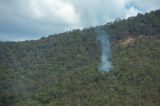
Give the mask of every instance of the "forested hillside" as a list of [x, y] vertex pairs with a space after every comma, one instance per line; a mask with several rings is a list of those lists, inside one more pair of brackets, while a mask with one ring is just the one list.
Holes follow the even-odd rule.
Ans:
[[[135, 17], [131, 17], [126, 20], [120, 20], [101, 26], [80, 30], [75, 30], [59, 34], [51, 35], [48, 37], [44, 37], [38, 40], [25, 41], [21, 42], [0, 42], [0, 105], [3, 106], [158, 106], [160, 103], [160, 41], [160, 9], [143, 15], [139, 14]], [[97, 39], [96, 29], [100, 27], [108, 33], [111, 47], [110, 60], [112, 64], [112, 69], [106, 73], [101, 73], [97, 70], [100, 63], [101, 50], [100, 43]]]
[[116, 40], [120, 39], [124, 39], [123, 38], [128, 36], [129, 35], [134, 35], [134, 37], [140, 36], [155, 37], [159, 37], [160, 33], [160, 10], [156, 10], [158, 11], [151, 11], [150, 13], [146, 13], [145, 15], [139, 13], [136, 17], [129, 17], [128, 19], [118, 20], [115, 21], [111, 23], [107, 23], [104, 27], [105, 27], [105, 29], [111, 33], [112, 37], [113, 40], [118, 39]]

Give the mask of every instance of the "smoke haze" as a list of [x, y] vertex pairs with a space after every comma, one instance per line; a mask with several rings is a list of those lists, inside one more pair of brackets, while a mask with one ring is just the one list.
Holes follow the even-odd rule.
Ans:
[[110, 45], [108, 37], [108, 33], [107, 35], [106, 33], [103, 29], [97, 28], [97, 30], [96, 31], [98, 36], [97, 37], [98, 41], [100, 42], [101, 48], [101, 63], [99, 67], [99, 71], [102, 72], [107, 72], [111, 70], [112, 66], [110, 60], [109, 62], [110, 50]]

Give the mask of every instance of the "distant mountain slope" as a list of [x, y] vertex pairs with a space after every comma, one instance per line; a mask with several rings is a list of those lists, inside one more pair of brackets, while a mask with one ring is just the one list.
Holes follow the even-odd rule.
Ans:
[[[125, 20], [116, 21], [105, 25], [82, 30], [75, 30], [39, 39], [41, 40], [18, 42], [0, 42], [0, 105], [3, 106], [72, 106], [123, 106], [158, 106], [160, 103], [160, 64], [160, 23], [160, 11], [159, 10], [143, 15], [138, 15]], [[96, 29], [100, 27], [103, 28], [109, 35], [111, 46], [111, 54], [110, 59], [113, 67], [111, 71], [103, 74], [97, 71], [100, 63], [100, 58], [101, 52], [100, 41], [98, 43]]]
[[135, 17], [129, 17], [126, 21], [126, 19], [114, 21], [113, 23], [108, 23], [104, 26], [107, 31], [109, 31], [111, 33], [112, 37], [112, 39], [120, 39], [128, 36], [129, 35], [133, 35], [134, 37], [143, 35], [144, 36], [160, 37], [160, 10], [156, 10], [158, 11], [153, 11], [149, 13], [143, 14], [145, 15], [139, 14]]

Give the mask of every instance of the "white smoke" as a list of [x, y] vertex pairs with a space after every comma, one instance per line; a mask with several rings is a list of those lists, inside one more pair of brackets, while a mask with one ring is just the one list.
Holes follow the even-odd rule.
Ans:
[[99, 71], [102, 72], [107, 72], [111, 70], [112, 66], [110, 60], [109, 62], [110, 50], [110, 45], [109, 41], [108, 36], [104, 30], [99, 28], [98, 27], [96, 31], [98, 36], [97, 37], [100, 42], [101, 46], [102, 53], [101, 56], [101, 63], [99, 67]]

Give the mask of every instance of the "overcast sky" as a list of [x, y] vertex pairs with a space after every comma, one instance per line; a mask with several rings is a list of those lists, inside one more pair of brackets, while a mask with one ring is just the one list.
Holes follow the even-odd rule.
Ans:
[[0, 41], [14, 41], [36, 39], [40, 38], [40, 37], [49, 35], [66, 31], [71, 29], [88, 27], [98, 25], [105, 24], [110, 21], [112, 21], [117, 18], [126, 18], [130, 16], [134, 16], [138, 13], [143, 13], [158, 9], [160, 8], [160, 0], [0, 0]]

